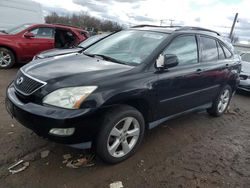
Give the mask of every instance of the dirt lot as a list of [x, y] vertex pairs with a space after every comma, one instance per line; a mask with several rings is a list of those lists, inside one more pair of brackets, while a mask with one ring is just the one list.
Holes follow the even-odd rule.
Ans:
[[[5, 71], [0, 69], [0, 162], [0, 188], [16, 187], [20, 188], [25, 187], [51, 187], [55, 188], [92, 187], [98, 188], [105, 187], [109, 187], [109, 184], [115, 181], [122, 181], [124, 186], [129, 188], [136, 187], [142, 188], [147, 187], [220, 187], [243, 187], [250, 188], [250, 95], [246, 94], [239, 94], [235, 95], [230, 108], [231, 113], [226, 114], [220, 118], [213, 118], [208, 116], [205, 112], [197, 114], [193, 114], [167, 122], [147, 133], [140, 149], [132, 158], [120, 164], [111, 166], [103, 163], [96, 157], [94, 160], [95, 166], [76, 169], [69, 168], [62, 164], [63, 159], [62, 155], [69, 153], [76, 156], [84, 152], [48, 142], [40, 138], [14, 120], [12, 120], [5, 110], [4, 104], [5, 90], [9, 82], [15, 77], [18, 67]], [[24, 171], [14, 175], [8, 173], [7, 168], [18, 159], [24, 159], [30, 161], [30, 166]], [[48, 149], [50, 152], [48, 157], [41, 159], [40, 152]]]

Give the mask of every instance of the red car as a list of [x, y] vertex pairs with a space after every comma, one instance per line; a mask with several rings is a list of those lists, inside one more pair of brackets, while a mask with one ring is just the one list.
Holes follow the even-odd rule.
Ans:
[[71, 48], [77, 46], [81, 42], [88, 38], [88, 32], [80, 28], [69, 26], [62, 25], [58, 24], [24, 24], [17, 27], [4, 31], [0, 32], [0, 69], [6, 69], [12, 67], [16, 63], [21, 63], [31, 61], [34, 56], [39, 53], [43, 51], [55, 48]]

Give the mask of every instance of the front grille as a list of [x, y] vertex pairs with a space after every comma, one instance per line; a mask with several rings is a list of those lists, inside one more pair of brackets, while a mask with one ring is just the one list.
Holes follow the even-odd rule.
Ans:
[[248, 78], [248, 76], [246, 75], [240, 75], [240, 79], [243, 80], [249, 79]]
[[17, 74], [16, 78], [14, 82], [15, 89], [20, 93], [27, 96], [28, 95], [30, 95], [45, 85], [46, 85], [46, 83], [42, 81], [36, 79], [22, 72], [22, 70], [20, 70]]

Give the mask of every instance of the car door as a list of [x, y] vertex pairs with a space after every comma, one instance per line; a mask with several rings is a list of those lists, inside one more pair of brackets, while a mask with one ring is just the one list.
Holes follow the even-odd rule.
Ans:
[[159, 79], [157, 85], [158, 101], [157, 116], [158, 119], [175, 114], [194, 108], [202, 104], [200, 100], [200, 91], [203, 87], [203, 84], [200, 80], [201, 75], [200, 72], [200, 67], [197, 40], [195, 35], [180, 35], [172, 40], [172, 42], [167, 47], [162, 54], [173, 54], [177, 56], [179, 60], [179, 65], [162, 72], [158, 73]]
[[226, 56], [224, 51], [220, 43], [216, 38], [201, 35], [200, 37], [199, 35], [199, 42], [201, 49], [201, 79], [203, 83], [203, 88], [204, 92], [200, 94], [202, 95], [202, 101], [203, 103], [210, 102], [215, 98], [218, 93], [220, 88], [224, 83], [228, 74], [228, 69], [230, 66], [230, 59], [226, 59]]
[[23, 37], [21, 44], [20, 44], [23, 50], [23, 54], [24, 54], [26, 60], [31, 60], [36, 54], [41, 52], [47, 50], [54, 48], [54, 28], [50, 27], [37, 27], [39, 28], [34, 28], [28, 31], [29, 32], [34, 34], [34, 37], [30, 37], [30, 38]]

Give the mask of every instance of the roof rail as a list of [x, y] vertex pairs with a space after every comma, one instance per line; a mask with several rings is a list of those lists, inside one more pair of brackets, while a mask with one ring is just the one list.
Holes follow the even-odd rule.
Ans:
[[71, 25], [64, 24], [58, 23], [54, 23], [54, 25], [58, 25], [70, 27], [81, 29], [83, 29], [83, 28]]
[[181, 27], [181, 28], [176, 30], [176, 31], [191, 30], [198, 30], [203, 31], [212, 32], [218, 35], [219, 36], [221, 36], [220, 33], [219, 33], [216, 31], [204, 28], [199, 27], [195, 27], [183, 26], [185, 27]]
[[154, 25], [150, 25], [144, 24], [146, 25], [138, 25], [130, 27], [133, 28], [146, 27], [157, 27], [166, 28], [170, 28], [181, 27], [183, 26], [162, 26]]
[[218, 35], [219, 36], [221, 36], [221, 34], [213, 30], [208, 29], [200, 27], [184, 26], [176, 26], [178, 25], [174, 26], [176, 25], [172, 26], [165, 26], [149, 25], [137, 25], [130, 28], [148, 27], [153, 27], [168, 28], [177, 28], [175, 27], [179, 28], [174, 31], [192, 30], [198, 30], [203, 31], [212, 32]]

